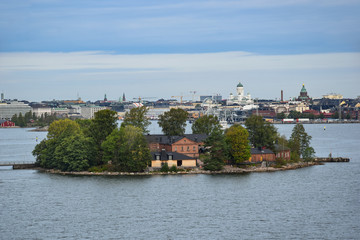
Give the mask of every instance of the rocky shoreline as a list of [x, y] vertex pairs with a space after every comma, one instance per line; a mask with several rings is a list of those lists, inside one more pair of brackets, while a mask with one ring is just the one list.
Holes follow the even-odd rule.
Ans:
[[151, 172], [135, 172], [137, 173], [129, 172], [91, 172], [87, 171], [77, 172], [64, 172], [59, 170], [49, 169], [45, 169], [35, 168], [35, 169], [48, 173], [64, 175], [89, 176], [141, 176], [164, 175], [173, 175], [196, 174], [237, 174], [257, 172], [273, 172], [278, 171], [293, 170], [301, 168], [314, 166], [317, 165], [324, 165], [320, 162], [301, 162], [299, 163], [294, 163], [288, 164], [278, 168], [272, 167], [255, 167], [255, 166], [247, 168], [242, 168], [227, 166], [225, 166], [223, 170], [219, 171], [209, 171], [198, 169], [194, 169], [189, 171], [169, 172], [159, 172], [155, 171]]

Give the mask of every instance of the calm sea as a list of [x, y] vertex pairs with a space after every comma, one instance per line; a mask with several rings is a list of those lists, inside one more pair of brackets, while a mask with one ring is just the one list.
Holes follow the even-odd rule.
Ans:
[[[312, 144], [318, 156], [328, 156], [330, 152], [334, 156], [351, 157], [351, 163], [328, 163], [324, 165], [295, 170], [269, 173], [256, 173], [236, 175], [140, 176], [121, 176], [117, 177], [89, 176], [76, 177], [47, 174], [32, 170], [13, 170], [5, 167], [0, 170], [0, 239], [360, 239], [360, 124], [336, 124], [331, 125], [305, 125], [306, 131], [313, 136]], [[32, 161], [31, 152], [36, 143], [36, 136], [40, 140], [45, 137], [46, 133], [29, 132], [25, 129], [0, 129], [0, 161]], [[289, 136], [294, 125], [276, 125], [280, 133]]]

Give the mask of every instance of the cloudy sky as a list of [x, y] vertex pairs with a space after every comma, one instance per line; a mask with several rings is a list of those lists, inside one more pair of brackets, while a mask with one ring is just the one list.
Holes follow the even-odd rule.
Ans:
[[253, 97], [278, 99], [282, 89], [286, 99], [297, 96], [304, 82], [310, 96], [316, 97], [335, 92], [353, 98], [360, 94], [360, 0], [167, 0], [105, 0], [12, 0], [0, 2], [0, 91], [5, 93], [5, 97], [36, 101], [56, 99], [76, 99], [78, 95], [84, 100], [101, 100], [106, 92], [108, 99], [119, 99], [124, 92], [128, 99], [139, 97], [169, 98], [182, 95], [188, 99], [192, 98], [190, 91], [196, 91], [197, 95], [220, 94], [226, 99], [240, 81]]

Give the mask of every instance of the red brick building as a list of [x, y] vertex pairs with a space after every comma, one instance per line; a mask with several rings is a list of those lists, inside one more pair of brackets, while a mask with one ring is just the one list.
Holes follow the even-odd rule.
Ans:
[[204, 141], [208, 136], [205, 134], [186, 134], [183, 136], [177, 136], [155, 135], [147, 135], [146, 138], [148, 142], [149, 146], [151, 152], [160, 152], [164, 150], [167, 152], [175, 152], [183, 154], [190, 157], [197, 158], [199, 157], [199, 152], [200, 148], [204, 145]]
[[1, 127], [15, 127], [15, 123], [7, 120], [0, 120], [0, 123]]
[[251, 156], [249, 160], [249, 162], [254, 163], [258, 163], [264, 161], [271, 161], [269, 162], [275, 161], [275, 153], [269, 149], [255, 148], [251, 148]]

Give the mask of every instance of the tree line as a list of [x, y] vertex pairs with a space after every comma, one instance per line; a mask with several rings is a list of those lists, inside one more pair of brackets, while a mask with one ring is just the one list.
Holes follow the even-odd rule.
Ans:
[[35, 116], [37, 115], [31, 111], [30, 111], [24, 114], [21, 113], [12, 115], [11, 121], [15, 123], [16, 126], [23, 127], [43, 126], [47, 126], [57, 119], [56, 115], [54, 114], [46, 114], [48, 113], [43, 114], [39, 117]]

